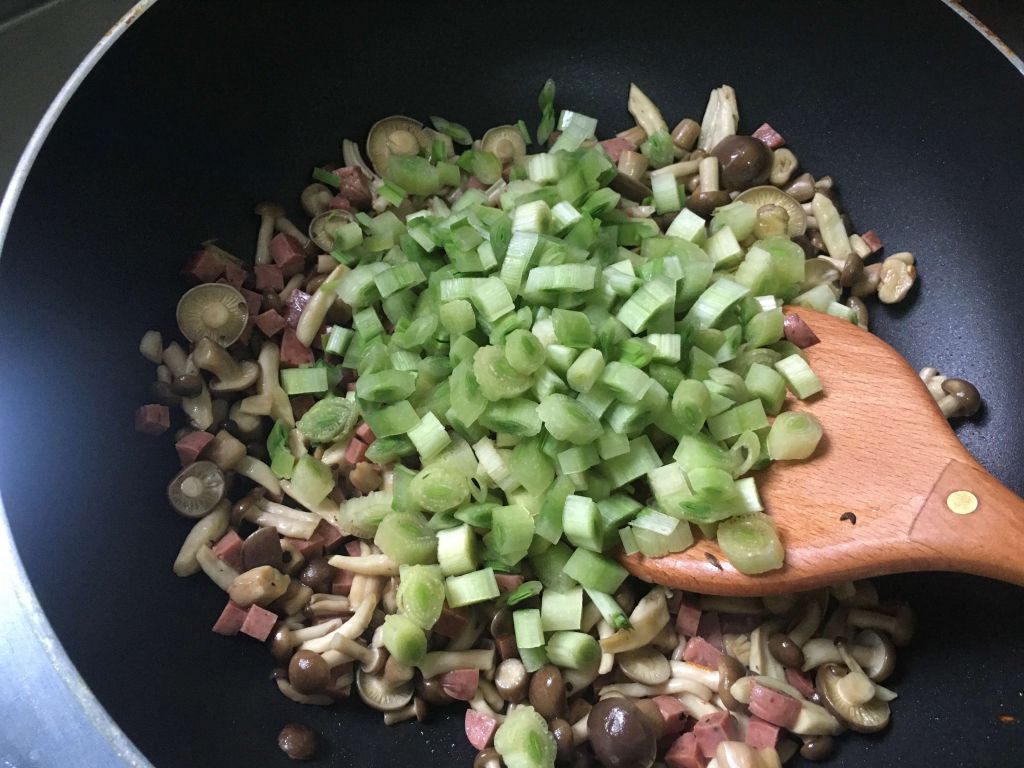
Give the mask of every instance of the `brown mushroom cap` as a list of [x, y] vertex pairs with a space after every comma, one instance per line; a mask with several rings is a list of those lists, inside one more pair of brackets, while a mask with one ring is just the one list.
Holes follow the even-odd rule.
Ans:
[[313, 182], [304, 188], [300, 196], [301, 205], [305, 213], [310, 217], [314, 217], [327, 210], [334, 195], [327, 186], [319, 182]]
[[197, 461], [182, 469], [168, 484], [167, 493], [170, 503], [179, 514], [192, 519], [203, 517], [225, 496], [225, 476], [217, 465], [209, 461]]
[[876, 732], [885, 728], [889, 721], [891, 711], [888, 703], [876, 697], [865, 703], [856, 703], [842, 696], [839, 681], [851, 672], [847, 667], [839, 664], [830, 663], [821, 666], [816, 677], [816, 690], [823, 704], [841, 721], [855, 731], [866, 733]]
[[743, 711], [746, 707], [731, 694], [731, 687], [735, 682], [746, 675], [747, 671], [743, 664], [733, 657], [723, 653], [719, 658], [718, 666], [719, 678], [718, 694], [729, 711]]
[[300, 650], [293, 655], [289, 663], [288, 672], [289, 681], [297, 692], [308, 695], [324, 692], [330, 684], [331, 680], [330, 667], [320, 654], [305, 650]]
[[640, 202], [644, 199], [651, 196], [653, 193], [650, 187], [628, 175], [618, 171], [615, 177], [609, 185], [612, 189], [630, 200]]
[[766, 205], [776, 205], [784, 209], [789, 216], [788, 225], [788, 233], [790, 237], [803, 235], [807, 227], [807, 215], [800, 203], [787, 193], [771, 185], [762, 185], [753, 187], [742, 192], [736, 197], [736, 201], [748, 203], [758, 209]]
[[177, 306], [176, 315], [178, 326], [184, 336], [193, 343], [204, 337], [208, 337], [222, 346], [230, 346], [240, 337], [248, 321], [249, 311], [245, 299], [239, 291], [231, 286], [223, 283], [205, 283], [193, 287], [182, 296]]
[[750, 136], [734, 135], [723, 138], [711, 151], [711, 155], [719, 159], [721, 183], [729, 190], [740, 190], [763, 184], [768, 180], [772, 165], [772, 153], [764, 143]]
[[443, 706], [455, 702], [444, 690], [438, 677], [433, 678], [419, 678], [416, 684], [417, 693], [429, 704], [437, 706]]
[[307, 562], [299, 576], [299, 580], [315, 592], [329, 592], [336, 572], [335, 568], [329, 564], [327, 558], [322, 557], [313, 559]]
[[313, 758], [317, 748], [317, 737], [315, 732], [307, 726], [295, 723], [288, 723], [281, 731], [278, 736], [278, 744], [281, 750], [290, 758], [296, 760], [309, 760]]
[[271, 527], [266, 527], [258, 529], [244, 540], [241, 551], [242, 567], [244, 571], [264, 565], [268, 565], [280, 571], [284, 571], [284, 565], [280, 537], [275, 528]]
[[565, 717], [567, 709], [566, 689], [563, 677], [560, 669], [554, 665], [546, 664], [539, 668], [533, 675], [530, 681], [528, 698], [530, 705], [543, 717], [547, 720], [558, 717]]
[[964, 379], [956, 378], [946, 378], [941, 385], [944, 392], [955, 397], [959, 407], [956, 416], [969, 417], [975, 415], [981, 407], [982, 401], [980, 393], [974, 385]]
[[654, 732], [643, 713], [631, 700], [623, 698], [607, 698], [596, 703], [588, 716], [587, 724], [590, 743], [599, 762], [606, 768], [650, 768], [656, 758], [657, 744]]
[[402, 708], [411, 701], [415, 688], [413, 680], [411, 679], [397, 685], [389, 685], [387, 681], [383, 675], [372, 675], [358, 669], [356, 673], [356, 685], [361, 699], [369, 706], [380, 711], [387, 712]]
[[277, 218], [285, 215], [285, 211], [283, 207], [276, 203], [264, 201], [256, 204], [254, 208], [254, 213], [262, 217]]

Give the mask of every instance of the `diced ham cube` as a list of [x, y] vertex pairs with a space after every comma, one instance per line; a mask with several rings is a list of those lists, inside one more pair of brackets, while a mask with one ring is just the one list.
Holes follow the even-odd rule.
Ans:
[[724, 711], [720, 711], [701, 717], [693, 728], [693, 732], [700, 750], [703, 756], [710, 759], [714, 756], [718, 746], [721, 742], [739, 740], [739, 732], [738, 723], [731, 713]]
[[251, 321], [259, 314], [262, 304], [262, 294], [245, 288], [237, 288], [245, 300]]
[[349, 441], [344, 454], [344, 459], [351, 464], [354, 465], [363, 460], [368, 446], [357, 438], [353, 437]]
[[490, 744], [499, 724], [496, 718], [473, 709], [467, 709], [465, 717], [465, 731], [467, 738], [473, 747], [479, 751], [485, 749]]
[[516, 574], [495, 573], [495, 578], [500, 592], [511, 592], [520, 586], [524, 580], [522, 575]]
[[346, 555], [353, 557], [357, 557], [361, 555], [361, 542], [357, 539], [353, 539], [345, 543]]
[[345, 570], [338, 570], [335, 575], [331, 587], [331, 593], [335, 595], [347, 595], [350, 593], [355, 573]]
[[213, 632], [226, 636], [233, 636], [237, 634], [242, 627], [246, 619], [247, 615], [246, 609], [242, 608], [233, 602], [229, 600], [218, 619], [212, 628]]
[[297, 289], [292, 291], [284, 308], [284, 318], [287, 324], [296, 329], [300, 316], [311, 298], [310, 294]]
[[668, 768], [706, 768], [708, 762], [701, 753], [695, 736], [693, 732], [688, 732], [676, 739], [665, 754], [664, 761]]
[[311, 350], [299, 341], [294, 330], [290, 327], [285, 327], [281, 343], [281, 364], [285, 367], [298, 367], [304, 365], [312, 364], [314, 359]]
[[139, 407], [135, 412], [134, 421], [134, 426], [137, 431], [147, 434], [158, 435], [170, 428], [170, 415], [168, 407], [160, 404], [148, 404]]
[[226, 263], [213, 251], [205, 248], [196, 252], [182, 268], [181, 274], [193, 281], [198, 283], [215, 282], [224, 272]]
[[255, 321], [256, 326], [267, 338], [271, 338], [282, 331], [286, 324], [285, 320], [276, 310], [270, 309], [256, 316]]
[[351, 202], [343, 195], [337, 193], [329, 202], [330, 209], [335, 210], [342, 210], [350, 212], [353, 212], [353, 208]]
[[882, 249], [883, 245], [878, 235], [872, 230], [862, 234], [861, 238], [867, 246], [871, 249], [871, 253], [875, 253]]
[[689, 662], [713, 669], [717, 669], [719, 660], [721, 656], [721, 652], [702, 637], [696, 636], [688, 641], [683, 654], [683, 660]]
[[784, 137], [772, 128], [768, 123], [764, 123], [750, 135], [759, 140], [772, 150], [777, 149], [785, 145], [785, 141]]
[[815, 692], [814, 684], [808, 676], [803, 672], [795, 668], [785, 668], [785, 677], [786, 681], [800, 692], [806, 698], [810, 699]]
[[209, 432], [197, 430], [189, 433], [176, 442], [175, 446], [182, 467], [185, 467], [195, 462], [207, 445], [214, 440], [214, 435]]
[[344, 538], [344, 534], [337, 528], [329, 523], [325, 520], [321, 520], [314, 532], [314, 537], [319, 537], [323, 542], [324, 550], [329, 553], [334, 551]]
[[224, 263], [224, 278], [229, 284], [236, 288], [241, 288], [248, 274], [245, 268], [233, 262], [228, 261]]
[[282, 290], [284, 286], [284, 278], [280, 267], [275, 264], [256, 264], [254, 268], [257, 290], [262, 292], [269, 291], [274, 291], [278, 292]]
[[663, 734], [668, 735], [674, 735], [683, 731], [687, 725], [688, 716], [681, 702], [677, 697], [669, 695], [660, 695], [651, 699], [657, 707], [661, 715], [663, 723]]
[[721, 626], [719, 614], [715, 612], [704, 612], [701, 617], [698, 628], [698, 635], [720, 651], [724, 650]]
[[348, 200], [353, 208], [362, 211], [368, 211], [372, 204], [372, 195], [369, 181], [361, 170], [355, 166], [337, 168], [333, 172], [340, 179], [339, 194]]
[[757, 717], [752, 717], [748, 722], [745, 740], [748, 745], [755, 749], [774, 748], [778, 741], [781, 729], [777, 726]]
[[701, 611], [697, 602], [691, 595], [687, 594], [681, 597], [675, 624], [677, 632], [687, 637], [691, 637], [697, 635], [701, 616]]
[[474, 176], [470, 176], [466, 185], [468, 189], [469, 188], [477, 189], [485, 191], [489, 186]]
[[495, 645], [499, 655], [502, 660], [506, 660], [510, 658], [518, 658], [519, 654], [517, 644], [514, 635], [501, 636], [495, 640]]
[[360, 438], [365, 443], [368, 445], [372, 444], [376, 438], [369, 426], [366, 422], [360, 423], [355, 432], [356, 436]]
[[443, 608], [441, 615], [431, 630], [438, 635], [451, 639], [455, 637], [464, 630], [468, 623], [468, 618], [460, 610], [449, 608], [446, 602]]
[[323, 556], [323, 541], [314, 534], [309, 540], [287, 537], [285, 540], [308, 561], [308, 560], [317, 558]]
[[604, 149], [613, 163], [617, 164], [620, 156], [624, 151], [636, 151], [636, 145], [627, 139], [619, 137], [600, 141], [600, 146]]
[[240, 630], [243, 633], [261, 642], [266, 641], [278, 619], [277, 614], [253, 604], [249, 609]]
[[233, 530], [229, 530], [212, 548], [213, 554], [235, 570], [242, 571], [242, 562], [241, 553], [243, 541], [239, 535]]
[[286, 278], [302, 272], [305, 264], [305, 255], [302, 245], [293, 237], [284, 233], [278, 233], [271, 240], [269, 246], [271, 256], [274, 262], [282, 270], [282, 275]]
[[476, 692], [479, 684], [479, 669], [474, 669], [463, 668], [450, 671], [440, 676], [440, 683], [443, 690], [453, 699], [463, 701], [469, 701]]
[[789, 729], [794, 726], [801, 710], [801, 704], [799, 700], [787, 694], [772, 689], [759, 683], [755, 683], [752, 687], [748, 706], [751, 714], [773, 724]]

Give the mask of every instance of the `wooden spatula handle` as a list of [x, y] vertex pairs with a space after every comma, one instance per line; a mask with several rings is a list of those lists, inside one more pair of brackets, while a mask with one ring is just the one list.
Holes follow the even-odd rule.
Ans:
[[920, 564], [925, 568], [966, 572], [1024, 585], [1024, 501], [978, 465], [953, 459], [946, 466], [915, 519], [909, 533], [909, 540], [919, 546], [923, 556], [928, 562]]

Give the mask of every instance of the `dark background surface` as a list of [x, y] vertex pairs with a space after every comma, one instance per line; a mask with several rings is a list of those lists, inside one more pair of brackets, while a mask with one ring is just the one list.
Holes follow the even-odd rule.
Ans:
[[[153, 369], [134, 350], [147, 327], [173, 330], [177, 266], [198, 242], [213, 236], [244, 257], [251, 253], [256, 227], [251, 205], [264, 197], [294, 204], [312, 164], [338, 158], [341, 137], [361, 138], [376, 116], [442, 113], [477, 131], [521, 116], [536, 123], [535, 91], [548, 75], [559, 82], [558, 104], [596, 115], [605, 135], [626, 124], [625, 95], [630, 78], [644, 87], [670, 120], [701, 115], [709, 88], [728, 81], [739, 95], [742, 130], [767, 120], [787, 137], [804, 166], [817, 175], [834, 173], [858, 230], [875, 228], [892, 251], [912, 250], [920, 260], [922, 283], [907, 305], [873, 312], [873, 327], [918, 366], [930, 364], [977, 381], [989, 404], [981, 419], [958, 432], [980, 461], [1019, 493], [1023, 490], [1024, 418], [1019, 401], [1024, 314], [1017, 305], [1024, 159], [1017, 133], [1024, 114], [1024, 83], [1001, 54], [939, 3], [819, 3], [719, 3], [678, 10], [678, 4], [649, 3], [640, 16], [623, 17], [621, 4], [591, 3], [585, 16], [567, 6], [520, 4], [506, 14], [508, 30], [460, 3], [443, 20], [419, 6], [395, 7], [387, 25], [367, 6], [251, 3], [243, 18], [234, 3], [158, 3], [104, 58], [60, 119], [25, 188], [0, 265], [0, 488], [25, 565], [54, 628], [89, 685], [137, 745], [159, 766], [285, 765], [272, 740], [283, 723], [301, 718], [325, 733], [329, 765], [470, 764], [458, 715], [447, 725], [383, 727], [379, 715], [356, 705], [323, 711], [302, 708], [282, 698], [268, 679], [272, 659], [252, 641], [219, 638], [208, 632], [225, 598], [202, 578], [178, 580], [169, 567], [188, 525], [167, 510], [162, 491], [176, 464], [170, 441], [133, 434], [130, 414], [142, 400]], [[879, 737], [844, 739], [835, 765], [965, 766], [1018, 763], [1024, 748], [1022, 725], [999, 723], [1001, 713], [1024, 718], [1024, 642], [1019, 589], [956, 576], [919, 575], [885, 580], [885, 590], [909, 597], [921, 614], [920, 639], [901, 656], [893, 730]], [[654, 36], [653, 20], [679, 18], [678, 31]], [[693, 44], [693, 39], [729, 40], [728, 52]], [[689, 30], [715, 30], [686, 41]]]

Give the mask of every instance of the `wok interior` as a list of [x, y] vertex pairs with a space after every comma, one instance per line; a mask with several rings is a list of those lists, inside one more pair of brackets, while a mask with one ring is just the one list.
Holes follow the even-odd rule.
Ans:
[[[525, 4], [504, 7], [501, 23], [467, 3], [441, 9], [342, 5], [255, 6], [245, 15], [223, 4], [160, 4], [144, 15], [103, 60], [68, 106], [38, 158], [22, 195], [0, 263], [0, 486], [19, 550], [48, 618], [89, 685], [137, 746], [158, 765], [284, 764], [273, 740], [283, 723], [300, 719], [323, 733], [330, 764], [404, 765], [415, 760], [471, 761], [459, 709], [424, 726], [404, 724], [386, 731], [377, 714], [355, 704], [324, 710], [302, 708], [280, 697], [269, 677], [273, 660], [255, 644], [210, 634], [224, 596], [200, 577], [180, 581], [169, 568], [189, 523], [170, 512], [162, 493], [177, 464], [170, 442], [134, 434], [130, 414], [145, 398], [152, 367], [135, 352], [145, 329], [173, 330], [179, 265], [200, 241], [211, 238], [246, 259], [255, 243], [254, 202], [274, 198], [300, 217], [297, 197], [313, 164], [339, 159], [341, 138], [363, 139], [371, 122], [385, 114], [446, 115], [476, 132], [521, 117], [536, 123], [536, 91], [549, 75], [559, 83], [558, 104], [595, 115], [602, 136], [626, 126], [625, 93], [631, 79], [641, 84], [670, 120], [700, 115], [709, 89], [727, 81], [739, 94], [742, 131], [768, 120], [789, 139], [804, 168], [834, 175], [857, 226], [880, 232], [886, 245], [918, 255], [923, 285], [906, 307], [873, 312], [873, 327], [914, 363], [968, 376], [980, 386], [988, 406], [982, 420], [960, 428], [961, 437], [982, 463], [1019, 492], [1024, 484], [1013, 472], [1024, 458], [1024, 414], [1017, 403], [1024, 312], [1015, 311], [1021, 172], [1014, 115], [1024, 116], [1024, 84], [998, 52], [942, 5], [911, 9], [830, 6], [817, 17], [798, 3], [687, 6], [655, 2], [638, 14], [608, 1], [586, 6]], [[842, 765], [919, 764], [924, 753], [947, 766], [991, 763], [1024, 750], [1024, 731], [999, 723], [998, 714], [1019, 712], [1024, 676], [1019, 589], [947, 575], [916, 575], [884, 582], [919, 609], [921, 629], [892, 682], [901, 694], [893, 727], [883, 738], [853, 738], [840, 749]]]

